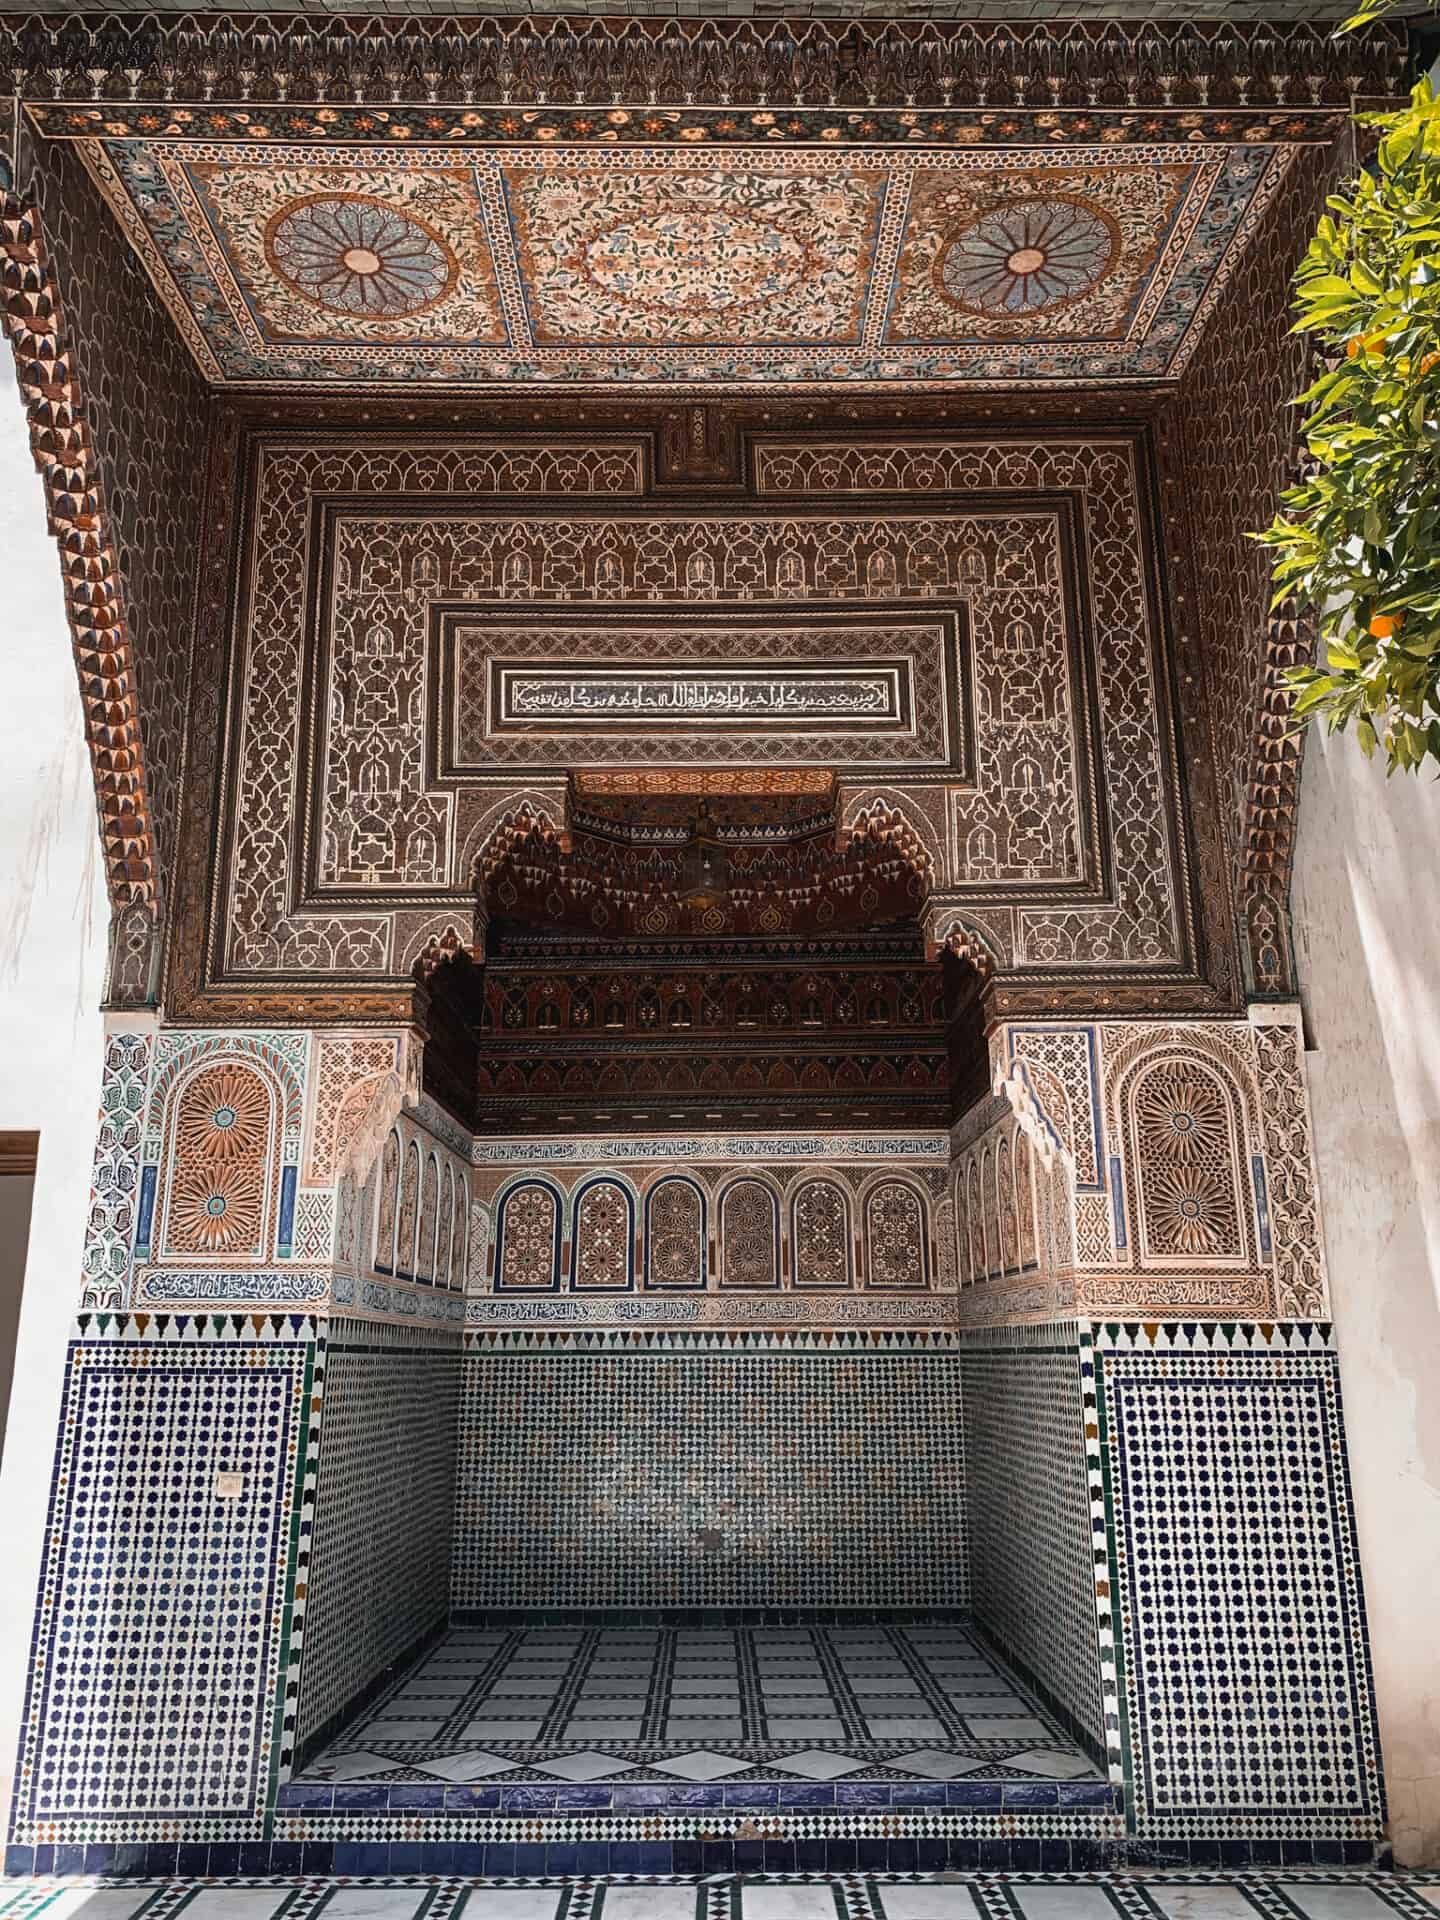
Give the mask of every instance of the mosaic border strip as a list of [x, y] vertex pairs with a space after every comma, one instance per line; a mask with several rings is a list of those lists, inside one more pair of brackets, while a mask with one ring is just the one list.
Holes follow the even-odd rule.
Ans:
[[469, 1153], [472, 1166], [514, 1165], [526, 1168], [599, 1164], [713, 1162], [875, 1160], [949, 1164], [950, 1144], [948, 1133], [903, 1131], [889, 1133], [878, 1131], [815, 1133], [794, 1130], [768, 1134], [714, 1132], [625, 1135], [581, 1134], [560, 1138], [544, 1136], [475, 1137]]
[[811, 1353], [823, 1356], [860, 1357], [890, 1353], [954, 1353], [962, 1350], [963, 1338], [958, 1330], [936, 1327], [915, 1330], [884, 1328], [862, 1329], [675, 1329], [647, 1327], [596, 1329], [467, 1329], [464, 1342], [467, 1354], [485, 1352], [531, 1354], [547, 1352], [570, 1355], [658, 1352], [691, 1353]]
[[[1230, 1872], [1142, 1868], [1119, 1878], [1108, 1872], [974, 1871], [955, 1876], [957, 1885], [968, 1887], [984, 1920], [1011, 1920], [1027, 1888], [1100, 1888], [1122, 1920], [1142, 1920], [1167, 1907], [1159, 1894], [1217, 1887], [1237, 1892], [1263, 1920], [1293, 1920], [1305, 1914], [1304, 1894], [1336, 1887], [1362, 1890], [1409, 1920], [1431, 1920], [1436, 1908], [1422, 1890], [1440, 1887], [1440, 1875], [1427, 1870], [1398, 1870], [1387, 1873], [1300, 1868]], [[708, 1885], [695, 1873], [618, 1873], [575, 1878], [542, 1872], [472, 1877], [359, 1874], [347, 1883], [360, 1891], [413, 1892], [426, 1920], [446, 1920], [468, 1891], [553, 1891], [559, 1920], [588, 1920], [607, 1888], [694, 1888], [698, 1920], [744, 1920], [744, 1890], [730, 1880]], [[762, 1870], [746, 1874], [746, 1885], [754, 1888], [823, 1886], [833, 1892], [837, 1920], [886, 1920], [885, 1895], [891, 1889], [936, 1885], [929, 1873], [869, 1869], [832, 1875]], [[336, 1892], [333, 1881], [311, 1874], [303, 1878], [230, 1874], [215, 1883], [229, 1890], [273, 1890], [277, 1904], [270, 1920], [311, 1920]], [[2, 1920], [32, 1920], [63, 1894], [118, 1884], [86, 1875], [57, 1882], [46, 1877], [18, 1884], [0, 1899]], [[136, 1879], [118, 1883], [145, 1901], [132, 1920], [168, 1920], [191, 1900], [195, 1882]], [[956, 1891], [957, 1912], [964, 1912], [963, 1896]]]

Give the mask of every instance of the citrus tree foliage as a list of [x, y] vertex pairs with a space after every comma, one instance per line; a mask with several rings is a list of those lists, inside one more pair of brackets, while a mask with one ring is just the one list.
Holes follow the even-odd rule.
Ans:
[[1275, 549], [1275, 605], [1293, 596], [1318, 613], [1325, 663], [1291, 670], [1296, 715], [1319, 715], [1332, 732], [1352, 726], [1367, 757], [1383, 747], [1390, 772], [1440, 760], [1440, 104], [1422, 81], [1403, 112], [1365, 117], [1383, 131], [1374, 166], [1329, 203], [1296, 277], [1296, 331], [1316, 335], [1326, 370], [1295, 403], [1305, 408], [1306, 479], [1282, 495], [1283, 511], [1259, 538]]

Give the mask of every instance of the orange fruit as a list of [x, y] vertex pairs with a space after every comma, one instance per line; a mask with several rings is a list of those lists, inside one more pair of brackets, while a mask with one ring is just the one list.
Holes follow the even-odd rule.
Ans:
[[1399, 630], [1403, 621], [1403, 615], [1377, 615], [1373, 615], [1368, 625], [1371, 636], [1383, 641], [1392, 638]]

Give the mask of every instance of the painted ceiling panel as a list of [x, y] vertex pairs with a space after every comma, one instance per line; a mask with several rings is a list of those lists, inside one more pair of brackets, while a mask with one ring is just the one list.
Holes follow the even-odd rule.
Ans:
[[[1122, 138], [1072, 124], [1064, 151], [1018, 141], [1019, 122], [940, 146], [912, 114], [913, 149], [866, 116], [835, 116], [834, 139], [801, 140], [769, 113], [730, 115], [704, 153], [664, 116], [599, 115], [600, 131], [643, 137], [652, 118], [672, 143], [613, 146], [559, 140], [508, 115], [528, 145], [401, 144], [372, 115], [366, 141], [343, 145], [278, 139], [231, 113], [250, 139], [206, 138], [195, 114], [82, 141], [82, 151], [211, 379], [225, 383], [389, 387], [417, 381], [475, 389], [567, 385], [594, 391], [651, 382], [682, 387], [1097, 383], [1178, 378], [1253, 219], [1280, 182], [1306, 121], [1185, 126], [1183, 116], [1130, 117]], [[309, 110], [325, 132], [342, 116]]]

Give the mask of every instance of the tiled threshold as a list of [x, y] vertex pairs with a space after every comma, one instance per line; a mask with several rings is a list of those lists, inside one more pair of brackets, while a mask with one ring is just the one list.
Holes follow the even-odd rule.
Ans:
[[1440, 1909], [1440, 1874], [1287, 1871], [1271, 1873], [969, 1874], [772, 1875], [448, 1878], [407, 1876], [184, 1879], [153, 1881], [23, 1879], [0, 1888], [0, 1920], [197, 1920], [1397, 1920], [1434, 1920]]
[[1115, 1793], [1057, 1718], [962, 1620], [895, 1619], [742, 1626], [495, 1625], [454, 1627], [374, 1698], [281, 1789], [276, 1813], [384, 1812], [525, 1815], [739, 1811], [757, 1816], [827, 1810], [1115, 1809]]

